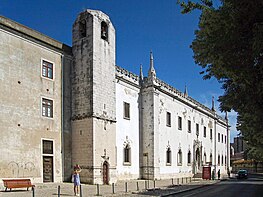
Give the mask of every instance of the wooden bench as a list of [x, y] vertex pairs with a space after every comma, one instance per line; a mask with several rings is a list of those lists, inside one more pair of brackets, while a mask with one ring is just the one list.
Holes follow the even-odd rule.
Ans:
[[28, 191], [28, 188], [32, 187], [33, 190], [33, 186], [34, 187], [36, 186], [31, 184], [31, 180], [29, 179], [3, 179], [4, 185], [4, 187], [6, 187], [5, 191], [7, 191], [7, 188], [9, 188], [11, 192], [12, 187], [13, 188], [27, 188]]

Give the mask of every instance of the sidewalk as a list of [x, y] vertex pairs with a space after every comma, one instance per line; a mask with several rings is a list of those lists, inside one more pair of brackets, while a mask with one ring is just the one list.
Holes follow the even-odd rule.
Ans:
[[[192, 179], [190, 183], [190, 178], [186, 179], [187, 178], [181, 179], [158, 180], [154, 182], [151, 179], [149, 182], [144, 180], [118, 181], [114, 186], [114, 194], [112, 185], [99, 185], [99, 189], [96, 185], [92, 185], [82, 184], [82, 197], [87, 197], [100, 195], [101, 196], [146, 196], [164, 196], [172, 192], [181, 192], [185, 190], [194, 189], [205, 185], [212, 184], [219, 182], [218, 180], [212, 180]], [[46, 183], [44, 184], [36, 184], [34, 196], [37, 197], [54, 197], [58, 196], [58, 186], [60, 186], [60, 196], [63, 197], [70, 196], [74, 196], [72, 183]], [[9, 191], [5, 192], [3, 188], [1, 188], [0, 197], [32, 197], [33, 193], [31, 190], [27, 192], [26, 188], [18, 189], [13, 189], [10, 193]], [[149, 187], [146, 186], [149, 184]], [[148, 189], [144, 189], [147, 187]]]

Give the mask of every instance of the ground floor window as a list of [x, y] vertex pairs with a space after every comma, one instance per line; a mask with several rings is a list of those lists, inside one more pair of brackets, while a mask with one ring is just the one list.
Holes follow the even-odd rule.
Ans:
[[182, 164], [182, 153], [181, 149], [179, 149], [178, 154], [178, 165], [181, 166]]

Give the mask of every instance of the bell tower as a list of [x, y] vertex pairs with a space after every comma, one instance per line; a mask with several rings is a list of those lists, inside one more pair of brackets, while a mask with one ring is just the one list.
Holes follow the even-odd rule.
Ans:
[[78, 164], [82, 167], [81, 178], [82, 182], [97, 184], [106, 184], [116, 182], [116, 117], [115, 72], [115, 30], [108, 16], [99, 10], [87, 10], [80, 13], [73, 25], [73, 39], [72, 50], [73, 54], [72, 83], [72, 115], [71, 119], [72, 129], [72, 165]]

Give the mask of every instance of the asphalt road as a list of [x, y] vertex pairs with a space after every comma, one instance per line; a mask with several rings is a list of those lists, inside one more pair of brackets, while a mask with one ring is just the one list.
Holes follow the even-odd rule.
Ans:
[[184, 192], [179, 194], [173, 195], [169, 195], [171, 196], [196, 197], [263, 197], [263, 176], [261, 175], [250, 175], [248, 179], [245, 179], [239, 180], [235, 178], [230, 179], [213, 185], [204, 186], [201, 188], [193, 190], [188, 192]]

